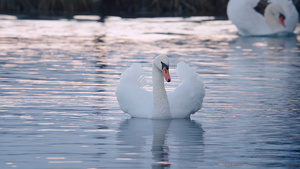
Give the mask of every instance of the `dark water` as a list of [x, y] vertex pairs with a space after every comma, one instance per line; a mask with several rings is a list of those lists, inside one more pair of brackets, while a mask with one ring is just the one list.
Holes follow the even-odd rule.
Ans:
[[[235, 34], [236, 28], [227, 21], [219, 21], [208, 18], [183, 18], [129, 19], [109, 18], [106, 23], [90, 22], [80, 22], [72, 20], [46, 21], [24, 20], [1, 20], [0, 33], [0, 168], [41, 169], [59, 168], [64, 169], [141, 168], [300, 168], [300, 50], [299, 36], [269, 38], [271, 37], [242, 38]], [[131, 119], [119, 109], [114, 91], [120, 75], [131, 63], [139, 62], [144, 64], [146, 74], [150, 80], [152, 59], [159, 54], [166, 54], [170, 56], [172, 83], [167, 83], [167, 91], [173, 90], [179, 83], [174, 69], [178, 61], [184, 60], [200, 74], [206, 86], [206, 96], [201, 110], [191, 117], [191, 120], [161, 120]], [[145, 88], [151, 91], [151, 81]], [[300, 32], [299, 27], [295, 33]]]

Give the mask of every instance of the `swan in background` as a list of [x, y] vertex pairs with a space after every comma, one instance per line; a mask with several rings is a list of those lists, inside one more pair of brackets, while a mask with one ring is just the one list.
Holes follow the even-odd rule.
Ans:
[[253, 36], [267, 35], [278, 34], [282, 33], [285, 34], [289, 34], [293, 33], [297, 25], [298, 19], [298, 13], [294, 5], [292, 0], [269, 0], [268, 3], [269, 3], [265, 9], [264, 15], [262, 15], [254, 9], [256, 7], [260, 0], [230, 0], [227, 7], [227, 14], [229, 19], [238, 29], [238, 33], [243, 36]]
[[185, 63], [183, 62], [178, 63], [176, 71], [178, 75], [183, 81], [174, 91], [167, 94], [164, 84], [164, 77], [167, 82], [171, 81], [169, 73], [169, 58], [165, 55], [159, 55], [154, 60], [152, 68], [153, 93], [145, 90], [143, 88], [145, 81], [142, 75], [143, 67], [139, 64], [135, 63], [122, 74], [116, 89], [116, 94], [121, 110], [133, 117], [143, 118], [158, 119], [185, 118], [189, 118], [191, 114], [193, 114], [201, 109], [204, 96], [205, 96], [204, 85], [198, 76], [198, 74]]

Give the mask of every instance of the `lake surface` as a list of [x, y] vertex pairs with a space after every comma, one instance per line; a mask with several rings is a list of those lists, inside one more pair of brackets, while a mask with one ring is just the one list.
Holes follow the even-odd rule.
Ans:
[[[227, 20], [215, 20], [211, 17], [173, 18], [155, 18], [123, 19], [110, 16], [105, 23], [89, 21], [63, 20], [1, 20], [0, 33], [0, 168], [41, 169], [95, 169], [118, 168], [243, 168], [300, 168], [300, 35], [285, 37], [240, 37], [236, 35], [236, 28]], [[161, 53], [169, 56], [172, 82], [165, 85], [168, 91], [172, 91], [180, 82], [175, 72], [176, 64], [183, 60], [198, 72], [205, 83], [206, 89], [203, 108], [189, 119], [163, 120], [132, 119], [120, 110], [114, 92], [121, 73], [133, 63], [142, 63], [149, 83], [144, 87], [151, 91], [151, 67], [153, 58]], [[300, 26], [295, 32], [300, 34]]]

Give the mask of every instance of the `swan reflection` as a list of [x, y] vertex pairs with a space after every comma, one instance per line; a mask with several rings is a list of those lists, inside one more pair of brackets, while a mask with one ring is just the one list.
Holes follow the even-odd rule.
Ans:
[[[259, 52], [270, 51], [279, 51], [291, 49], [298, 49], [297, 44], [298, 40], [296, 35], [292, 35], [288, 36], [284, 36], [280, 37], [273, 36], [275, 37], [270, 36], [252, 37], [240, 37], [231, 42], [231, 47], [235, 48], [236, 52], [241, 52], [237, 49], [245, 50], [246, 49], [251, 49]], [[288, 51], [286, 52], [293, 53], [289, 51]]]
[[201, 124], [195, 121], [188, 119], [160, 120], [154, 120], [131, 118], [133, 119], [128, 119], [121, 123], [117, 138], [118, 142], [121, 146], [119, 155], [119, 159], [128, 159], [126, 163], [132, 163], [139, 168], [146, 168], [150, 165], [153, 168], [164, 168], [170, 166], [177, 168], [182, 168], [186, 164], [197, 166], [197, 163], [201, 162], [201, 158], [203, 155], [203, 130]]

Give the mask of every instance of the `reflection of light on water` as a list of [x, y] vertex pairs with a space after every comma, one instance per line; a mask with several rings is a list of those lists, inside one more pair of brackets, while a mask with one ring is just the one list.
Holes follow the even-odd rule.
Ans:
[[48, 157], [45, 159], [56, 160], [63, 160], [67, 158], [63, 157]]
[[14, 168], [18, 167], [16, 166], [18, 165], [14, 165], [14, 163], [10, 162], [6, 162], [5, 164]]
[[102, 129], [98, 130], [86, 130], [83, 132], [118, 132], [115, 130], [105, 129]]
[[11, 15], [7, 15], [1, 14], [0, 16], [0, 20], [16, 20], [19, 19], [15, 16]]
[[258, 42], [256, 43], [254, 43], [253, 46], [260, 47], [266, 47], [268, 45], [266, 43]]
[[133, 159], [130, 158], [116, 158], [116, 160], [128, 161]]
[[77, 131], [74, 129], [40, 129], [36, 131], [50, 132], [64, 132]]
[[76, 15], [72, 17], [77, 20], [90, 21], [96, 21], [100, 20], [100, 16], [96, 15]]
[[50, 161], [47, 163], [58, 164], [72, 164], [77, 163], [81, 163], [84, 161]]

